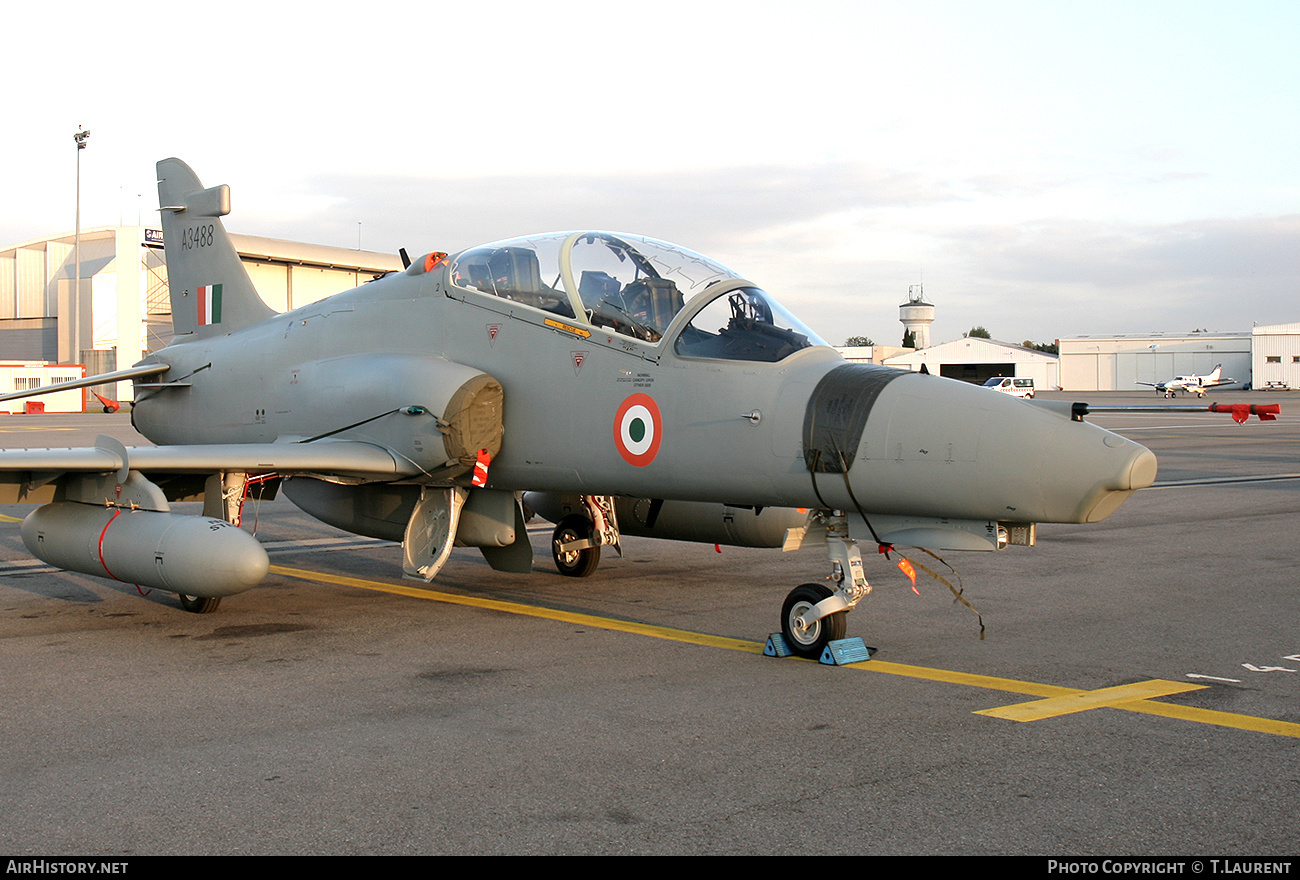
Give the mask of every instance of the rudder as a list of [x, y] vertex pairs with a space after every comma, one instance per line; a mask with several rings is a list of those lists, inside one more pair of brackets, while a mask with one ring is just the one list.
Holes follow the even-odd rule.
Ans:
[[196, 174], [181, 159], [169, 158], [157, 162], [158, 189], [174, 334], [201, 337], [227, 333], [271, 317], [276, 314], [258, 295], [220, 219], [230, 211], [230, 188], [226, 185], [204, 189]]

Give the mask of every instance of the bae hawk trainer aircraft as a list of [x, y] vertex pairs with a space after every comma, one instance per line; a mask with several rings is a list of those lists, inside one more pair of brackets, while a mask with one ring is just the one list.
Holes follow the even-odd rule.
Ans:
[[[620, 533], [746, 546], [825, 546], [836, 582], [798, 585], [783, 602], [781, 630], [794, 652], [815, 657], [829, 639], [844, 636], [846, 615], [870, 592], [857, 542], [985, 551], [1034, 540], [1034, 524], [1099, 522], [1156, 476], [1156, 458], [1143, 446], [1082, 421], [1082, 404], [1015, 400], [956, 380], [846, 361], [767, 293], [719, 263], [684, 248], [640, 236], [586, 230], [526, 236], [447, 254], [432, 252], [377, 280], [282, 315], [262, 303], [219, 220], [231, 210], [229, 186], [205, 188], [186, 163], [168, 158], [157, 165], [175, 338], [131, 368], [51, 388], [133, 379], [133, 425], [157, 447], [130, 447], [103, 436], [93, 448], [0, 451], [0, 502], [43, 504], [22, 523], [23, 541], [34, 555], [57, 567], [171, 591], [192, 612], [212, 611], [222, 597], [255, 587], [268, 573], [268, 557], [256, 538], [235, 525], [249, 486], [284, 493], [305, 512], [349, 532], [401, 542], [405, 575], [431, 581], [455, 545], [479, 547], [493, 569], [525, 573], [533, 566], [522, 501], [557, 522], [551, 551], [563, 574], [590, 575], [602, 546], [618, 546]], [[168, 502], [201, 498], [204, 516], [171, 513]]]
[[1236, 380], [1231, 378], [1221, 378], [1222, 364], [1215, 366], [1212, 372], [1203, 376], [1194, 375], [1184, 376], [1178, 376], [1164, 382], [1156, 383], [1140, 382], [1136, 384], [1151, 386], [1157, 393], [1169, 398], [1174, 398], [1179, 390], [1188, 393], [1204, 398], [1208, 390], [1213, 387], [1236, 384]]

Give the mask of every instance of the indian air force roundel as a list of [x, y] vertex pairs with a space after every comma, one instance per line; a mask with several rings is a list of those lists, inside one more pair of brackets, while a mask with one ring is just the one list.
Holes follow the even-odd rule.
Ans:
[[632, 465], [642, 467], [650, 464], [657, 454], [662, 436], [662, 419], [656, 403], [648, 394], [638, 393], [630, 396], [620, 405], [614, 421], [613, 432], [616, 446], [621, 456]]

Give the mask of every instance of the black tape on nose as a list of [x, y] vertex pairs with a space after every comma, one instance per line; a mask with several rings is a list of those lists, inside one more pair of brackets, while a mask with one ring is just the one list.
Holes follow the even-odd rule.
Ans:
[[803, 431], [804, 462], [812, 472], [838, 473], [845, 471], [855, 456], [869, 414], [881, 391], [888, 382], [908, 373], [904, 370], [865, 364], [847, 364], [831, 370], [818, 383], [807, 405]]

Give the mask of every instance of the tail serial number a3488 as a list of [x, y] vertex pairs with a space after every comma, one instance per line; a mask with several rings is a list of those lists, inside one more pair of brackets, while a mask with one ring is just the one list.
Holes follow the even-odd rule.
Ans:
[[[429, 582], [456, 545], [479, 547], [493, 569], [526, 573], [532, 565], [524, 505], [556, 523], [551, 553], [564, 575], [590, 575], [603, 545], [617, 548], [622, 534], [751, 546], [826, 546], [835, 579], [794, 588], [783, 604], [780, 627], [790, 648], [808, 657], [845, 632], [845, 616], [869, 593], [857, 542], [972, 550], [1032, 542], [1035, 522], [1096, 523], [1155, 478], [1156, 460], [1150, 450], [1083, 421], [1069, 403], [1019, 400], [958, 381], [845, 361], [767, 293], [721, 264], [681, 247], [640, 236], [594, 231], [533, 235], [415, 260], [406, 269], [282, 315], [262, 303], [226, 234], [229, 187], [204, 188], [186, 163], [168, 158], [156, 166], [175, 334], [171, 344], [126, 370], [72, 384], [134, 379], [133, 425], [156, 446], [128, 448], [106, 436], [90, 449], [7, 450], [0, 453], [0, 498], [9, 503], [44, 503], [22, 523], [23, 540], [34, 555], [57, 567], [171, 591], [191, 611], [211, 611], [222, 597], [252, 588], [266, 576], [269, 559], [255, 538], [235, 525], [248, 491], [281, 492], [306, 512], [340, 529], [402, 543], [404, 573]], [[173, 514], [169, 501], [203, 498], [204, 516]]]

